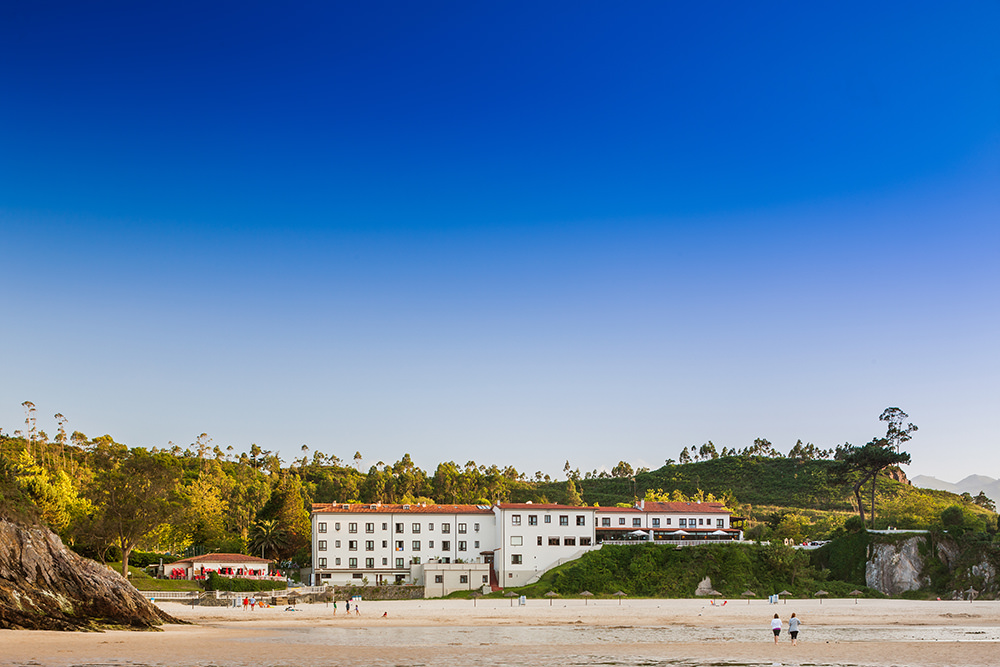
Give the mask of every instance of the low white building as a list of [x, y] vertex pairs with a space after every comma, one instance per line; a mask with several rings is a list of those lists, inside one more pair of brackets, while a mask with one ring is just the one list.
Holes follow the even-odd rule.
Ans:
[[597, 508], [592, 507], [526, 503], [522, 504], [501, 504], [493, 508], [496, 516], [496, 545], [497, 557], [494, 562], [500, 586], [520, 586], [531, 583], [551, 568], [579, 557], [596, 546], [595, 535], [595, 513]]
[[602, 543], [607, 540], [625, 540], [644, 539], [654, 541], [688, 542], [742, 540], [742, 531], [732, 525], [732, 513], [719, 502], [666, 502], [640, 501], [636, 506], [628, 508], [598, 508], [597, 540]]

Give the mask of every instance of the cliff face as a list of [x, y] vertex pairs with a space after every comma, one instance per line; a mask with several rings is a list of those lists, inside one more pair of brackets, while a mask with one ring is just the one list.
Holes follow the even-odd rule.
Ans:
[[39, 525], [27, 525], [0, 518], [0, 629], [84, 630], [113, 626], [147, 629], [165, 622], [180, 623], [144, 598], [120, 575], [70, 551], [54, 533]]
[[914, 537], [897, 543], [881, 543], [872, 544], [865, 570], [866, 585], [888, 595], [898, 595], [906, 591], [916, 590], [922, 586], [921, 572], [923, 568], [923, 560], [919, 552], [918, 546], [923, 537]]

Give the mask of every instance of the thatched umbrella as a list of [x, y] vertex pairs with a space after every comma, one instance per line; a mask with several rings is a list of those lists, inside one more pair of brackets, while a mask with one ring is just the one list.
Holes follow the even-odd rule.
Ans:
[[820, 604], [822, 604], [822, 598], [830, 594], [826, 591], [824, 590], [820, 590], [813, 594], [815, 596], [820, 598]]
[[518, 595], [517, 593], [512, 591], [509, 591], [504, 594], [504, 596], [510, 598], [511, 602], [511, 608], [513, 605], [513, 599], [519, 596]]
[[858, 597], [864, 594], [863, 593], [863, 592], [857, 589], [855, 589], [848, 594], [856, 598], [855, 599], [856, 605], [858, 602]]
[[627, 596], [627, 594], [620, 590], [616, 592], [612, 595], [619, 598], [619, 605], [621, 605], [621, 599], [626, 596]]
[[[784, 590], [779, 593], [778, 594], [779, 597], [783, 597], [792, 595], [791, 591]], [[787, 600], [788, 599], [784, 600], [784, 604], [787, 604]]]
[[595, 595], [589, 591], [584, 590], [586, 591], [581, 592], [579, 595], [585, 599], [585, 607], [588, 603], [587, 597], [588, 598], [592, 597]]
[[968, 594], [970, 603], [979, 595], [979, 591], [971, 587], [964, 592]]
[[544, 594], [544, 596], [549, 598], [550, 600], [550, 606], [552, 606], [552, 601], [554, 597], [558, 597], [560, 595], [559, 594], [551, 590]]
[[756, 595], [753, 591], [747, 590], [741, 594], [742, 596], [747, 598], [748, 600], [748, 606], [750, 603], [750, 597], [755, 597]]
[[474, 607], [476, 607], [478, 598], [482, 596], [482, 593], [478, 591], [475, 591], [471, 593], [471, 597], [473, 598], [474, 602]]

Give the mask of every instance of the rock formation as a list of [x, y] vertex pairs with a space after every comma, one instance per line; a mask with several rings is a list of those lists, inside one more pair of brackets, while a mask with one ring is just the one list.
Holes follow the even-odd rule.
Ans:
[[119, 574], [74, 553], [65, 546], [59, 537], [43, 526], [16, 522], [0, 517], [0, 629], [91, 630], [106, 627], [149, 629], [162, 623], [181, 623], [152, 604]]
[[906, 591], [919, 589], [923, 584], [921, 577], [923, 562], [918, 547], [923, 537], [913, 537], [897, 543], [872, 543], [870, 555], [866, 564], [865, 573], [866, 585], [888, 595], [898, 595]]

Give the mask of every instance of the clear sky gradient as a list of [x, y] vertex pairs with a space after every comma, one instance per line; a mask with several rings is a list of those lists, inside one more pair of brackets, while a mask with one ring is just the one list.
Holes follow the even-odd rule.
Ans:
[[800, 438], [823, 447], [864, 443], [884, 431], [876, 416], [887, 406], [900, 406], [918, 426], [909, 471], [955, 481], [973, 472], [1000, 478], [1000, 38], [998, 3], [474, 3], [59, 3], [39, 1], [0, 6], [0, 426], [8, 433], [23, 427], [22, 400], [33, 400], [49, 434], [60, 411], [73, 429], [141, 446], [186, 445], [206, 431], [216, 444], [246, 451], [252, 442], [295, 458], [303, 445], [348, 459], [360, 450], [366, 466], [410, 453], [419, 466], [473, 460], [561, 475], [565, 460], [585, 471], [625, 462], [656, 468], [689, 444], [743, 447], [764, 436], [785, 452]]

